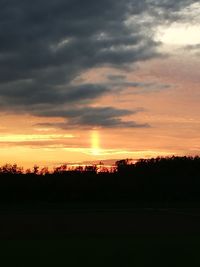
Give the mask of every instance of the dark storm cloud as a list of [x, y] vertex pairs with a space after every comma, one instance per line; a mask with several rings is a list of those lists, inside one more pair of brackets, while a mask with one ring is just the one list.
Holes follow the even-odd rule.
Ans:
[[167, 13], [170, 9], [172, 12], [179, 11], [181, 9], [194, 3], [198, 3], [198, 1], [192, 0], [176, 0], [178, 1], [170, 0], [147, 0], [146, 3], [147, 3], [156, 10], [156, 7], [163, 11], [163, 13]]
[[[112, 92], [124, 90], [124, 88], [129, 89], [130, 92], [128, 93], [137, 94], [142, 94], [156, 92], [166, 89], [168, 89], [172, 86], [168, 84], [162, 84], [155, 82], [140, 82], [126, 81], [126, 76], [124, 75], [107, 75], [108, 82], [106, 86], [113, 89], [109, 91]], [[127, 89], [126, 92], [127, 94]]]
[[[54, 117], [53, 111], [60, 106], [60, 112], [65, 104], [80, 106], [84, 102], [88, 104], [93, 100], [113, 90], [103, 85], [87, 84], [73, 85], [73, 80], [86, 71], [97, 67], [110, 66], [114, 68], [124, 68], [135, 62], [149, 59], [157, 55], [156, 48], [158, 44], [153, 39], [153, 28], [145, 28], [143, 22], [148, 15], [157, 17], [158, 21], [163, 17], [175, 14], [184, 7], [196, 1], [182, 0], [173, 1], [169, 0], [103, 0], [99, 1], [89, 0], [54, 0], [48, 1], [0, 0], [0, 102], [1, 110], [12, 112], [25, 112], [34, 114], [39, 105], [41, 110], [40, 115], [48, 108]], [[112, 125], [121, 125], [121, 115], [109, 115], [102, 123], [103, 126]], [[93, 120], [88, 117], [77, 120], [68, 119], [71, 125], [86, 124]], [[127, 22], [130, 17], [134, 25]], [[94, 113], [94, 122], [98, 114]]]
[[99, 127], [116, 128], [123, 127], [140, 128], [149, 127], [149, 124], [140, 124], [132, 121], [122, 120], [121, 117], [126, 117], [137, 113], [144, 110], [140, 109], [136, 109], [131, 111], [126, 109], [120, 109], [109, 107], [85, 107], [81, 108], [64, 110], [57, 109], [59, 110], [48, 111], [50, 110], [43, 111], [43, 113], [35, 111], [37, 115], [48, 117], [57, 117], [66, 118], [66, 122], [56, 123], [41, 123], [36, 125], [48, 127], [58, 127], [64, 129], [68, 129], [72, 127], [82, 127], [86, 128], [93, 127]]
[[126, 80], [126, 76], [124, 75], [117, 75], [109, 74], [108, 76], [107, 74], [107, 79], [112, 82], [117, 82], [115, 81], [120, 82], [121, 82], [125, 80]]
[[52, 105], [57, 104], [61, 104], [68, 103], [72, 104], [75, 102], [94, 99], [102, 95], [110, 92], [112, 90], [105, 84], [91, 84], [71, 85], [67, 87], [65, 86], [61, 86], [57, 87], [52, 85], [46, 86], [41, 87], [41, 85], [27, 81], [26, 82], [26, 88], [24, 85], [25, 81], [21, 82], [22, 81], [18, 81], [14, 83], [9, 83], [2, 85], [1, 90], [1, 97], [9, 101], [11, 107], [13, 106], [26, 104], [27, 105], [50, 104]]
[[168, 84], [161, 84], [154, 82], [124, 82], [126, 83], [122, 83], [122, 84], [124, 87], [129, 89], [129, 93], [136, 94], [142, 94], [153, 93], [165, 90], [165, 89], [169, 89], [171, 86]]
[[183, 9], [190, 7], [193, 4], [199, 3], [199, 1], [195, 0], [176, 0], [178, 1], [170, 0], [149, 0], [145, 1], [148, 3], [150, 13], [154, 15], [155, 15], [157, 20], [163, 20], [163, 19], [169, 22], [182, 19], [180, 20], [190, 21], [191, 19], [191, 17], [186, 17], [185, 11], [187, 11]]
[[[120, 75], [109, 75], [108, 78], [109, 81], [107, 85], [108, 87], [120, 90], [120, 88], [139, 89], [138, 91], [133, 90], [133, 93], [145, 93], [159, 91], [161, 90], [170, 88], [170, 85], [168, 84], [162, 84], [155, 82], [140, 82], [126, 81], [126, 76]], [[110, 91], [111, 93], [111, 90]]]
[[[85, 107], [83, 108], [66, 109], [60, 110], [62, 109], [48, 110], [41, 112], [40, 110], [38, 113], [39, 116], [52, 117], [60, 117], [75, 118], [83, 116], [84, 117], [89, 117], [93, 115], [95, 115], [95, 117], [99, 115], [99, 119], [106, 116], [111, 117], [125, 116], [130, 115], [139, 111], [137, 110], [132, 111], [124, 109], [119, 109], [108, 107]], [[36, 113], [37, 115], [37, 110]]]

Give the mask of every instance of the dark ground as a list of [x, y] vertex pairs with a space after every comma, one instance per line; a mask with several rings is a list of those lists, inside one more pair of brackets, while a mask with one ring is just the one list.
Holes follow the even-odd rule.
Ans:
[[142, 159], [131, 165], [126, 159], [116, 162], [116, 171], [112, 173], [97, 173], [95, 166], [89, 166], [83, 171], [67, 171], [65, 164], [52, 173], [40, 173], [37, 166], [32, 173], [25, 174], [15, 165], [8, 164], [0, 168], [0, 266], [100, 266], [120, 266], [124, 267], [131, 266], [192, 266], [200, 266], [200, 157], [172, 157], [168, 158]]
[[43, 208], [45, 207], [27, 209], [18, 207], [8, 208], [1, 208], [0, 215], [0, 258], [1, 266], [124, 266], [200, 266], [200, 209], [105, 209], [72, 209], [58, 208], [54, 207]]

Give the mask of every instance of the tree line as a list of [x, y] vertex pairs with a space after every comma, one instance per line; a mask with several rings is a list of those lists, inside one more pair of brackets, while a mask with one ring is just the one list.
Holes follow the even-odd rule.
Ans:
[[125, 205], [132, 203], [149, 206], [159, 203], [161, 205], [174, 205], [183, 204], [192, 205], [200, 203], [200, 157], [174, 157], [162, 157], [147, 159], [141, 159], [134, 163], [131, 160], [127, 159], [117, 161], [114, 168], [110, 169], [104, 168], [102, 164], [98, 165], [84, 166], [78, 166], [72, 169], [65, 165], [54, 168], [51, 172], [46, 167], [41, 169], [36, 165], [30, 170], [24, 170], [16, 165], [8, 164], [0, 167], [0, 203], [33, 202], [43, 202], [92, 203], [121, 203]]

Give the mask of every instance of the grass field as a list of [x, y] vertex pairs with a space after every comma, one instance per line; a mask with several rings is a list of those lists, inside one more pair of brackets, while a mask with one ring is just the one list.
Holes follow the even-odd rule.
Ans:
[[1, 211], [0, 218], [0, 266], [18, 266], [22, 267], [29, 266], [112, 266], [157, 266], [161, 267], [176, 266], [200, 266], [200, 219], [198, 211], [185, 212], [173, 210], [169, 211], [165, 210], [109, 210], [105, 211], [101, 210], [97, 211], [87, 210], [80, 211], [74, 210], [50, 210], [29, 211], [20, 209], [11, 212]]
[[23, 267], [28, 266], [113, 266], [122, 266], [120, 267], [132, 266], [200, 266], [200, 236], [192, 236], [174, 235], [170, 236], [166, 235], [145, 235], [123, 236], [118, 236], [106, 236], [102, 237], [98, 236], [72, 236], [67, 238], [59, 239], [21, 240], [5, 240], [0, 242], [1, 250], [1, 266], [19, 266]]

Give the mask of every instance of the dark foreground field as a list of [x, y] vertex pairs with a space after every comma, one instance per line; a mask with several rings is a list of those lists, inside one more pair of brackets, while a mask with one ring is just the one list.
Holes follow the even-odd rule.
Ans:
[[57, 208], [44, 207], [28, 209], [20, 208], [16, 208], [10, 209], [1, 209], [0, 220], [0, 256], [1, 266], [124, 266], [200, 266], [200, 211], [196, 209], [118, 209], [117, 210], [111, 209], [104, 210], [84, 209], [80, 210], [74, 209]]
[[0, 168], [0, 266], [83, 266], [119, 266], [123, 267], [132, 266], [182, 266], [200, 266], [200, 157], [172, 157], [141, 160], [132, 165], [126, 160], [119, 161], [114, 172], [97, 172], [96, 166], [90, 166], [85, 169], [69, 170], [65, 165], [58, 168], [53, 173], [49, 173], [46, 169], [39, 171], [37, 166], [30, 172], [23, 173], [16, 165], [7, 165]]

